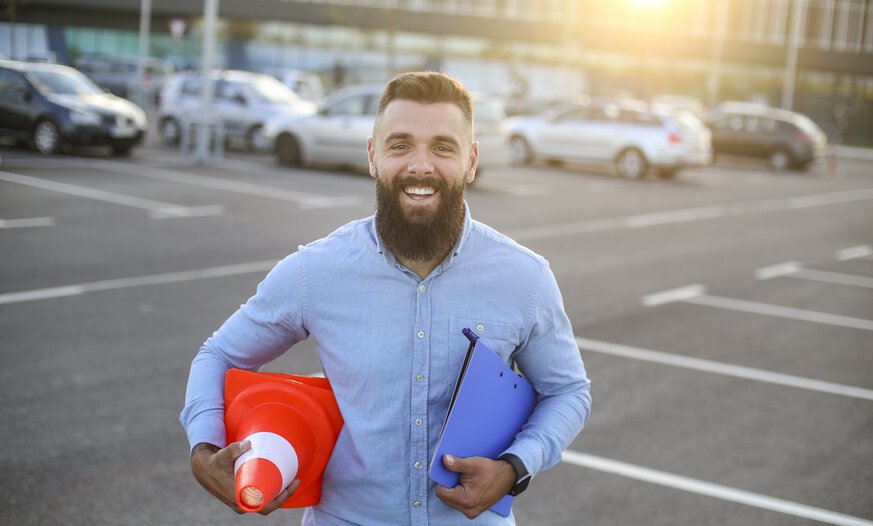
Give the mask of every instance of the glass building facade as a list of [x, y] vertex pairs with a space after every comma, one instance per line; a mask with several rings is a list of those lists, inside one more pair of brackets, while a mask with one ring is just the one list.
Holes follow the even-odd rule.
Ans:
[[[710, 105], [723, 100], [757, 100], [807, 113], [836, 140], [873, 146], [873, 0], [525, 0], [263, 0], [253, 1], [221, 0], [217, 64], [227, 67], [257, 70], [272, 67], [299, 68], [319, 73], [328, 87], [351, 82], [382, 82], [398, 71], [421, 68], [442, 69], [461, 77], [472, 89], [539, 99], [585, 93], [595, 96], [630, 96], [643, 98], [662, 93], [691, 95]], [[16, 48], [34, 47], [34, 28], [48, 27], [48, 48], [66, 62], [82, 55], [107, 52], [135, 56], [138, 52], [137, 28], [139, 0], [118, 0], [117, 26], [93, 24], [84, 10], [90, 2], [69, 0], [70, 10], [62, 25], [55, 20], [39, 23], [41, 0], [32, 0], [21, 9], [22, 20], [29, 11], [32, 20], [16, 24], [16, 31], [31, 35]], [[202, 46], [199, 13], [172, 6], [174, 2], [153, 0], [153, 21], [148, 54], [173, 59], [181, 65], [195, 63]], [[173, 18], [184, 19], [187, 28], [181, 39], [170, 36], [166, 21]], [[6, 53], [15, 37], [8, 24], [0, 24], [0, 52]]]

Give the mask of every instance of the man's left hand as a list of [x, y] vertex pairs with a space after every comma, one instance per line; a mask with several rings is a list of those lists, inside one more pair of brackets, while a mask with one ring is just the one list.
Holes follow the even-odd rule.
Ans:
[[514, 468], [507, 462], [500, 460], [493, 460], [482, 457], [461, 458], [445, 455], [442, 460], [447, 470], [461, 474], [459, 484], [453, 488], [439, 486], [436, 491], [436, 495], [447, 505], [461, 512], [470, 519], [474, 519], [492, 506], [509, 493], [516, 481], [516, 474]]

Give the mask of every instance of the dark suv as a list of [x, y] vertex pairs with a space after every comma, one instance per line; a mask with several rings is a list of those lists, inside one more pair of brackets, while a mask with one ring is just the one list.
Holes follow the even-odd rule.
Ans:
[[110, 146], [114, 155], [125, 155], [144, 138], [147, 126], [145, 112], [135, 104], [106, 92], [77, 70], [61, 65], [0, 60], [0, 136], [6, 136], [29, 142], [40, 152], [46, 154], [56, 153], [62, 145], [89, 145]]
[[771, 168], [775, 170], [806, 170], [818, 159], [824, 156], [827, 143], [826, 135], [814, 122], [805, 116], [794, 112], [752, 103], [729, 102], [721, 104], [713, 113], [709, 124], [712, 130], [712, 146], [715, 154], [735, 155], [767, 159]]

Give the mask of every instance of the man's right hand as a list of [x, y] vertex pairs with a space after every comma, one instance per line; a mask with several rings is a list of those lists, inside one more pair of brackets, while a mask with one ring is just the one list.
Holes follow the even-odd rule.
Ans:
[[[209, 492], [239, 514], [246, 513], [236, 504], [235, 493], [235, 485], [233, 473], [234, 463], [236, 459], [251, 448], [250, 442], [246, 441], [232, 443], [222, 449], [207, 443], [197, 444], [193, 449], [191, 459], [192, 472], [199, 483]], [[266, 515], [278, 508], [292, 495], [301, 481], [295, 480], [272, 501], [257, 513]]]

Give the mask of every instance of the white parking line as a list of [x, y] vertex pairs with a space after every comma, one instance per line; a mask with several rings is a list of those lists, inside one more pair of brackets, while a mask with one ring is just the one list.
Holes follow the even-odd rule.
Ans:
[[873, 247], [862, 245], [863, 246], [858, 246], [840, 250], [836, 252], [836, 259], [839, 261], [846, 261], [852, 259], [873, 259]]
[[130, 175], [155, 179], [176, 183], [253, 196], [296, 203], [303, 209], [330, 208], [356, 206], [362, 204], [362, 198], [358, 196], [327, 196], [256, 184], [159, 168], [149, 167], [119, 162], [96, 160], [80, 160], [75, 163], [89, 168], [107, 171], [120, 172]]
[[641, 303], [646, 306], [654, 306], [677, 301], [731, 310], [772, 316], [844, 327], [873, 331], [873, 321], [869, 320], [800, 309], [718, 296], [708, 295], [705, 288], [701, 285], [692, 285], [676, 289], [644, 296]]
[[576, 342], [581, 350], [693, 370], [807, 390], [873, 401], [873, 390], [796, 376], [770, 372], [763, 370], [674, 354], [577, 337]]
[[645, 214], [533, 227], [508, 231], [507, 235], [517, 240], [558, 237], [611, 230], [641, 228], [734, 216], [793, 210], [844, 203], [873, 200], [873, 188], [787, 198], [773, 199], [753, 202], [691, 208]]
[[165, 218], [195, 217], [221, 215], [224, 209], [220, 206], [210, 206], [188, 207], [111, 192], [17, 174], [0, 170], [0, 180], [91, 199], [141, 209], [148, 210], [152, 218], [160, 219]]
[[91, 292], [161, 284], [175, 283], [210, 278], [264, 272], [271, 269], [277, 263], [276, 259], [232, 265], [228, 265], [184, 271], [83, 283], [65, 286], [38, 289], [0, 294], [0, 304], [7, 304], [80, 295]]
[[868, 277], [810, 269], [805, 269], [797, 262], [790, 262], [763, 268], [756, 270], [756, 278], [760, 280], [771, 279], [777, 277], [788, 277], [813, 281], [867, 288], [873, 288], [873, 278]]
[[741, 504], [757, 508], [834, 525], [839, 526], [873, 526], [873, 522], [865, 519], [806, 505], [791, 501], [742, 490], [705, 481], [596, 456], [568, 450], [563, 453], [563, 462], [570, 464], [683, 491]]
[[34, 218], [8, 219], [0, 219], [0, 229], [22, 228], [29, 227], [50, 226], [54, 225], [54, 217], [36, 217]]

